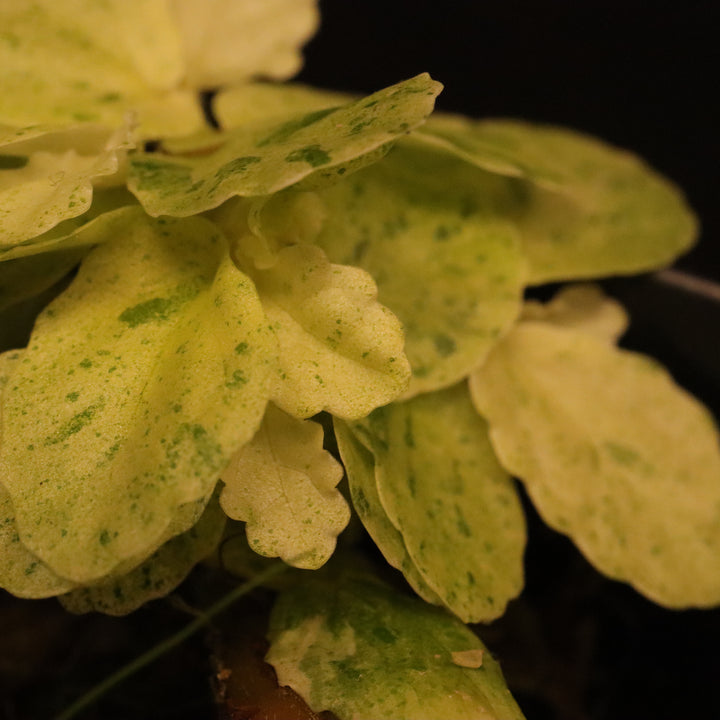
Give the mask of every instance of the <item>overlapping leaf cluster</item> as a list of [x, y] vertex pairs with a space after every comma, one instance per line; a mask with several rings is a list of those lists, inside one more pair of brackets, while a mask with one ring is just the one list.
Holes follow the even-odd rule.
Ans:
[[[328, 560], [352, 511], [336, 486], [346, 471], [350, 503], [378, 547], [424, 601], [450, 610], [456, 618], [358, 578], [288, 592], [273, 620], [275, 666], [320, 710], [330, 708], [343, 717], [420, 717], [521, 717], [493, 665], [460, 622], [493, 620], [522, 589], [525, 526], [514, 477], [520, 479], [546, 522], [568, 535], [600, 570], [670, 607], [705, 606], [720, 603], [720, 455], [717, 429], [705, 409], [653, 362], [615, 346], [627, 322], [623, 310], [592, 285], [569, 286], [546, 305], [525, 301], [528, 288], [552, 281], [572, 281], [645, 271], [667, 265], [694, 242], [695, 221], [677, 189], [634, 156], [570, 131], [511, 121], [476, 121], [431, 113], [440, 85], [423, 74], [362, 99], [259, 79], [285, 80], [298, 68], [300, 47], [318, 22], [313, 2], [291, 0], [166, 0], [94, 3], [89, 0], [0, 2], [0, 338], [7, 349], [0, 357], [0, 586], [24, 598], [59, 595], [69, 609], [124, 613], [171, 590], [220, 542], [227, 517], [245, 523], [250, 548], [302, 568], [318, 568]], [[348, 689], [378, 654], [398, 661], [397, 672], [373, 678], [379, 705]], [[37, 315], [27, 342], [18, 343], [22, 303], [49, 292], [56, 298]], [[407, 672], [430, 673], [426, 694], [463, 686], [439, 711], [406, 679]], [[343, 466], [324, 449], [322, 427], [310, 417], [330, 413]], [[209, 89], [219, 130], [203, 122], [198, 91]], [[425, 632], [446, 649], [413, 651], [411, 634]], [[401, 667], [407, 655], [416, 657], [418, 668]]]

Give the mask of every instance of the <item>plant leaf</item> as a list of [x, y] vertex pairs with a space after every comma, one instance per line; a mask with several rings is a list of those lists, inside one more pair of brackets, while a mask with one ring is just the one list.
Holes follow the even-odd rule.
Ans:
[[255, 552], [270, 557], [279, 557], [289, 564], [306, 569], [316, 569], [323, 565], [333, 553], [337, 537], [349, 522], [349, 508], [336, 486], [343, 476], [343, 468], [323, 447], [323, 429], [318, 423], [293, 418], [269, 403], [262, 425], [252, 440], [237, 452], [222, 475], [224, 486], [219, 502], [230, 519], [245, 521], [248, 541]]
[[633, 154], [620, 150], [588, 136], [566, 129], [511, 120], [474, 121], [459, 117], [433, 116], [432, 120], [416, 137], [443, 148], [498, 177], [499, 210], [512, 215], [519, 223], [530, 264], [530, 283], [634, 273], [655, 269], [670, 264], [694, 243], [697, 233], [697, 222], [679, 190]]
[[592, 284], [578, 284], [561, 288], [548, 303], [529, 301], [523, 306], [522, 320], [546, 322], [556, 326], [589, 333], [600, 339], [604, 339], [613, 344], [624, 334], [629, 324], [628, 314], [620, 303], [604, 294], [600, 286]]
[[221, 127], [228, 129], [263, 120], [274, 119], [285, 120], [328, 108], [336, 108], [358, 99], [350, 95], [316, 88], [296, 83], [281, 83], [251, 82], [221, 90], [214, 99], [213, 104], [214, 113]]
[[674, 384], [666, 371], [644, 356], [618, 349], [589, 333], [535, 321], [521, 323], [493, 350], [485, 365], [471, 376], [472, 395], [479, 412], [489, 420], [492, 442], [505, 468], [522, 479], [541, 515], [552, 527], [570, 536], [590, 561], [604, 574], [627, 582], [654, 601], [669, 607], [708, 606], [720, 603], [720, 453], [718, 431], [705, 407]]
[[4, 483], [12, 499], [22, 542], [60, 575], [84, 583], [103, 578], [130, 557], [139, 561], [155, 550], [180, 506], [207, 495], [234, 452], [252, 437], [261, 421], [269, 391], [269, 381], [276, 347], [252, 283], [231, 262], [225, 240], [211, 223], [202, 218], [150, 221], [139, 208], [128, 208], [123, 223], [116, 213], [104, 226], [100, 217], [94, 229], [107, 240], [87, 257], [72, 285], [39, 316], [27, 350], [5, 391], [0, 461]]
[[[113, 188], [93, 191], [93, 202], [89, 209], [82, 215], [64, 220], [50, 230], [4, 250], [0, 250], [0, 272], [5, 276], [9, 262], [43, 254], [65, 252], [69, 255], [74, 250], [79, 248], [87, 251], [94, 245], [103, 243], [106, 237], [94, 229], [94, 221], [101, 216], [106, 215], [98, 226], [103, 229], [106, 222], [111, 222], [112, 217], [124, 218], [127, 207], [131, 205], [138, 206], [135, 198], [123, 188]], [[32, 260], [25, 267], [31, 267]], [[38, 264], [46, 261], [37, 260]]]
[[[17, 532], [14, 510], [10, 496], [0, 480], [0, 587], [19, 597], [30, 598], [43, 598], [66, 592], [74, 587], [74, 583], [59, 577], [23, 545]], [[0, 354], [0, 432], [2, 428], [2, 401], [3, 391], [12, 374], [22, 357], [22, 351], [10, 351]]]
[[230, 83], [242, 83], [254, 77], [261, 77], [282, 80], [289, 78], [300, 69], [302, 62], [300, 48], [317, 30], [319, 18], [315, 0], [187, 0], [173, 0], [172, 9], [182, 34], [186, 69], [185, 83], [191, 87], [212, 88]]
[[49, 288], [66, 275], [76, 266], [88, 251], [84, 248], [75, 248], [28, 257], [24, 257], [4, 262], [0, 267], [0, 313], [19, 302], [35, 296]]
[[525, 260], [516, 228], [487, 208], [480, 171], [450, 156], [419, 145], [402, 143], [395, 147], [382, 161], [321, 192], [328, 213], [316, 242], [324, 248], [333, 262], [361, 266], [377, 280], [379, 299], [400, 317], [406, 333], [406, 350], [414, 374], [405, 397], [451, 385], [463, 378], [482, 361], [491, 347], [516, 319], [520, 311], [526, 273]]
[[375, 456], [376, 480], [379, 499], [389, 519], [401, 534], [409, 556], [427, 584], [458, 617], [467, 622], [489, 621], [502, 615], [508, 601], [518, 595], [523, 585], [523, 554], [526, 538], [524, 517], [519, 498], [509, 475], [499, 464], [488, 438], [486, 423], [475, 412], [464, 384], [380, 408], [360, 424]]
[[146, 560], [128, 573], [91, 586], [76, 589], [58, 598], [66, 609], [74, 613], [85, 613], [95, 611], [115, 616], [126, 615], [149, 601], [169, 594], [185, 579], [195, 565], [214, 550], [221, 539], [226, 519], [215, 498], [209, 503], [199, 519], [190, 529], [168, 540]]
[[42, 234], [69, 218], [76, 218], [87, 211], [92, 201], [93, 182], [117, 174], [127, 151], [133, 144], [127, 126], [113, 132], [98, 126], [86, 124], [60, 129], [48, 128], [40, 134], [37, 128], [25, 133], [22, 129], [5, 135], [0, 141], [0, 159], [10, 156], [21, 160], [14, 169], [0, 169], [0, 253], [5, 253], [10, 249]]
[[277, 263], [267, 270], [250, 270], [268, 319], [278, 339], [279, 349], [278, 369], [272, 389], [272, 400], [284, 411], [297, 418], [306, 418], [325, 410], [339, 417], [357, 418], [394, 399], [406, 388], [410, 372], [403, 350], [403, 333], [398, 319], [377, 301], [376, 287], [370, 276], [359, 268], [330, 264], [320, 248], [308, 244], [283, 248], [279, 253]]
[[379, 497], [376, 482], [374, 455], [353, 432], [351, 425], [334, 417], [335, 434], [339, 450], [347, 475], [351, 498], [355, 509], [361, 521], [380, 551], [391, 566], [401, 571], [408, 583], [424, 601], [441, 606], [442, 600], [428, 585], [413, 563], [407, 551], [401, 534], [388, 518]]
[[199, 106], [192, 91], [177, 89], [185, 70], [181, 36], [167, 0], [107, 0], [101, 3], [90, 0], [37, 0], [31, 4], [4, 0], [0, 4], [0, 27], [4, 28], [0, 48], [0, 122], [19, 126], [49, 123], [65, 124], [80, 121], [89, 121], [117, 126], [129, 109], [137, 112], [143, 137], [189, 133], [203, 124]]
[[266, 659], [275, 667], [280, 685], [289, 685], [317, 712], [328, 710], [340, 717], [361, 720], [388, 718], [403, 720], [521, 720], [523, 716], [507, 689], [499, 667], [476, 636], [456, 618], [415, 598], [406, 597], [374, 581], [345, 577], [340, 582], [330, 583], [313, 576], [280, 596], [272, 612], [269, 637], [272, 645]]
[[385, 152], [391, 143], [423, 122], [430, 113], [441, 86], [423, 74], [336, 109], [318, 111], [278, 123], [258, 122], [222, 134], [222, 145], [208, 155], [180, 158], [149, 153], [135, 153], [131, 159], [129, 187], [150, 215], [187, 216], [214, 208], [233, 196], [253, 196], [271, 194], [313, 176], [329, 182]]

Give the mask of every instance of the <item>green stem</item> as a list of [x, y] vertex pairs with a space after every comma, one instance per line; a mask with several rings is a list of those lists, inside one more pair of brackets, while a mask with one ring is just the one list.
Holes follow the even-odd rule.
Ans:
[[69, 720], [96, 701], [112, 688], [154, 661], [173, 648], [180, 644], [240, 598], [287, 569], [288, 565], [280, 560], [245, 583], [233, 589], [189, 624], [173, 635], [164, 640], [117, 671], [92, 688], [56, 717], [56, 720]]

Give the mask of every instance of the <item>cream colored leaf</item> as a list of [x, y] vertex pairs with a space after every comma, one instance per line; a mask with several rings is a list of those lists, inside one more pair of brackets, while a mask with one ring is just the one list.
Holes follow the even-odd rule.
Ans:
[[221, 507], [230, 518], [247, 522], [246, 531], [250, 547], [261, 555], [280, 558], [297, 567], [316, 569], [324, 564], [332, 554], [338, 536], [349, 520], [349, 508], [336, 486], [343, 476], [343, 468], [323, 447], [323, 430], [318, 423], [293, 418], [271, 404], [267, 408], [263, 422], [255, 437], [235, 455], [222, 477], [225, 486], [220, 497]]
[[186, 69], [185, 82], [189, 87], [212, 88], [232, 83], [242, 83], [254, 78], [284, 80], [295, 74], [302, 64], [301, 47], [315, 32], [319, 23], [319, 14], [314, 0], [172, 0], [172, 8], [182, 36]]
[[720, 603], [720, 449], [718, 429], [706, 408], [676, 385], [665, 370], [649, 358], [619, 349], [589, 333], [536, 321], [520, 323], [491, 353], [485, 364], [470, 377], [474, 404], [490, 424], [492, 442], [505, 468], [523, 480], [542, 517], [554, 528], [570, 536], [589, 560], [603, 573], [629, 583], [656, 602], [670, 607], [709, 606]]
[[629, 322], [628, 314], [619, 302], [605, 295], [600, 286], [592, 284], [578, 284], [564, 287], [547, 303], [531, 301], [525, 303], [522, 314], [522, 320], [547, 322], [557, 326], [587, 332], [601, 339], [605, 339], [611, 343], [615, 343], [627, 329]]
[[359, 418], [394, 399], [406, 388], [411, 370], [403, 351], [404, 338], [400, 322], [391, 312], [377, 301], [377, 289], [372, 279], [365, 271], [354, 267], [331, 264], [321, 249], [311, 245], [285, 247], [278, 254], [276, 264], [266, 270], [248, 270], [255, 283], [268, 319], [275, 332], [280, 346], [279, 367], [274, 384], [272, 398], [277, 405], [294, 417], [309, 417], [323, 410], [343, 418]]

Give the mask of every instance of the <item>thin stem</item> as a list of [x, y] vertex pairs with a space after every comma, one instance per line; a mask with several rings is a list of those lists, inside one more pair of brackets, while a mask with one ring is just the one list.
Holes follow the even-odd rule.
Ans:
[[667, 269], [654, 274], [655, 279], [665, 284], [673, 286], [681, 289], [692, 294], [697, 295], [716, 302], [720, 302], [720, 283], [710, 280], [688, 273], [673, 269]]
[[287, 569], [288, 565], [280, 560], [248, 581], [236, 587], [182, 629], [124, 666], [92, 688], [56, 717], [56, 720], [69, 720], [96, 701], [112, 688], [154, 661], [187, 639], [240, 598]]

